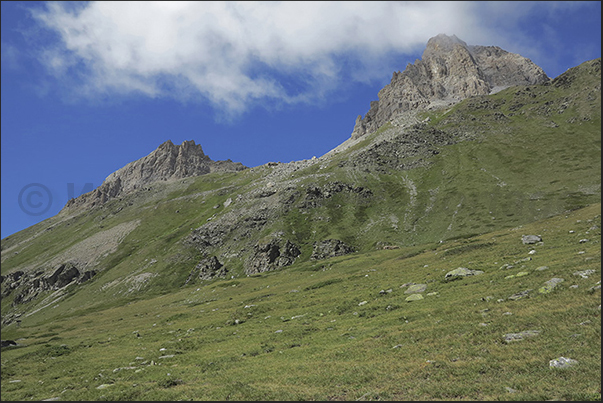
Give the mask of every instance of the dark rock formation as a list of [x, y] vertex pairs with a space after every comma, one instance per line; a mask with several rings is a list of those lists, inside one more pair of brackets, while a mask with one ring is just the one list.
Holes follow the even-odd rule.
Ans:
[[379, 100], [371, 102], [370, 109], [364, 117], [358, 116], [351, 138], [357, 138], [376, 130], [396, 115], [406, 111], [426, 109], [432, 106], [455, 103], [468, 97], [493, 93], [513, 85], [528, 85], [548, 83], [550, 80], [543, 70], [528, 59], [516, 54], [510, 53], [496, 46], [470, 46], [455, 36], [441, 34], [430, 39], [420, 60], [416, 60], [414, 64], [409, 64], [403, 72], [395, 72], [390, 83], [378, 93]]
[[15, 341], [11, 340], [1, 340], [0, 343], [0, 347], [8, 347], [17, 346], [17, 344]]
[[230, 160], [222, 161], [214, 161], [204, 154], [201, 145], [196, 145], [194, 141], [185, 141], [180, 145], [174, 145], [169, 139], [147, 156], [128, 164], [122, 168], [110, 174], [99, 188], [68, 201], [64, 209], [76, 207], [93, 207], [104, 203], [122, 194], [131, 192], [138, 189], [144, 189], [153, 182], [170, 180], [202, 175], [213, 172], [233, 172], [247, 169], [242, 163], [235, 163]]
[[16, 289], [12, 305], [22, 304], [32, 300], [44, 291], [60, 289], [74, 282], [80, 284], [89, 280], [97, 274], [96, 271], [92, 270], [81, 273], [74, 264], [70, 262], [57, 265], [50, 275], [45, 275], [46, 271], [41, 270], [27, 274], [21, 271], [16, 271], [8, 274], [2, 280], [2, 286], [1, 297], [4, 298], [8, 296]]
[[285, 266], [291, 265], [301, 253], [300, 249], [294, 244], [287, 240], [282, 246], [278, 240], [274, 239], [267, 243], [262, 243], [258, 242], [255, 246], [251, 256], [246, 263], [245, 273], [249, 275], [278, 269]]
[[79, 277], [80, 273], [73, 263], [66, 263], [64, 264], [60, 264], [50, 276], [46, 278], [46, 283], [50, 288], [54, 288], [56, 289], [61, 288], [68, 284], [75, 279]]
[[313, 250], [312, 254], [310, 258], [314, 260], [319, 260], [337, 256], [342, 256], [354, 252], [355, 250], [340, 240], [334, 239], [329, 239], [318, 242], [314, 242], [313, 246]]
[[228, 271], [219, 260], [215, 256], [211, 256], [200, 261], [197, 265], [191, 272], [188, 278], [185, 283], [186, 284], [192, 281], [196, 278], [203, 280], [210, 280], [216, 278], [216, 277], [225, 278], [228, 272]]
[[370, 189], [363, 187], [356, 187], [349, 184], [337, 181], [333, 181], [322, 185], [321, 186], [312, 184], [306, 187], [306, 193], [304, 198], [298, 207], [304, 209], [313, 208], [319, 206], [321, 200], [327, 199], [338, 193], [345, 192], [351, 195], [356, 195], [363, 199], [368, 199], [374, 195]]

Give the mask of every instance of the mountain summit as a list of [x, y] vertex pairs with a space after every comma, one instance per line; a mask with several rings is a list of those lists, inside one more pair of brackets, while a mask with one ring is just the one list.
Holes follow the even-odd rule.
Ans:
[[202, 175], [214, 172], [233, 172], [242, 170], [246, 168], [243, 164], [233, 162], [229, 159], [224, 161], [214, 161], [204, 153], [201, 145], [195, 144], [194, 140], [185, 141], [180, 145], [174, 145], [171, 140], [167, 140], [147, 156], [130, 163], [109, 175], [98, 188], [77, 198], [68, 201], [65, 208], [85, 206], [90, 207], [104, 203], [118, 195], [136, 190], [158, 181], [164, 181]]
[[541, 68], [528, 59], [517, 54], [508, 52], [496, 46], [470, 46], [454, 35], [439, 34], [429, 40], [420, 60], [416, 60], [414, 64], [409, 64], [403, 72], [394, 72], [391, 82], [378, 93], [379, 100], [371, 102], [370, 109], [363, 118], [358, 116], [352, 135], [353, 140], [376, 130], [396, 115], [402, 112], [431, 108], [454, 103], [472, 96], [492, 94], [510, 86], [541, 84], [549, 82], [549, 78]]

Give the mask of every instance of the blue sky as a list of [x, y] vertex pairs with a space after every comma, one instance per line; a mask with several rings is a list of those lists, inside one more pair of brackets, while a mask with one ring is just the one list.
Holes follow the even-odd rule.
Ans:
[[357, 2], [76, 2], [62, 3], [1, 1], [1, 238], [6, 237], [58, 213], [70, 197], [97, 188], [110, 173], [144, 156], [168, 139], [179, 145], [185, 140], [195, 140], [213, 160], [231, 159], [251, 167], [271, 161], [287, 162], [321, 156], [350, 137], [357, 115], [364, 115], [380, 89], [391, 81], [392, 73], [419, 59], [429, 38], [441, 33], [456, 35], [470, 45], [494, 45], [532, 59], [552, 78], [581, 63], [601, 56], [601, 1], [573, 2]]

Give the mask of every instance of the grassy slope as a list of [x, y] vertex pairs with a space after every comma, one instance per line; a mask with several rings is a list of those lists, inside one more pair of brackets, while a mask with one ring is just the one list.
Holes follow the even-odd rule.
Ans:
[[[36, 400], [57, 397], [66, 400], [274, 400], [354, 400], [358, 399], [449, 400], [538, 400], [551, 399], [584, 400], [600, 399], [601, 350], [600, 291], [590, 289], [600, 282], [600, 203], [579, 210], [522, 226], [451, 242], [353, 254], [325, 261], [300, 263], [287, 270], [227, 281], [216, 281], [204, 287], [189, 287], [173, 293], [74, 316], [65, 314], [53, 319], [3, 330], [3, 339], [17, 339], [22, 347], [2, 349], [2, 400]], [[554, 276], [566, 279], [554, 292], [511, 301], [507, 297], [530, 288], [536, 290]], [[428, 284], [424, 300], [406, 303], [403, 284], [411, 282]], [[485, 274], [445, 283], [444, 273], [459, 266], [482, 270]], [[541, 335], [506, 345], [503, 334], [538, 329]], [[549, 361], [561, 356], [579, 360], [579, 366], [565, 370], [549, 369]], [[543, 245], [522, 245], [521, 234], [542, 234]], [[585, 279], [572, 273], [588, 269], [597, 271]], [[502, 264], [518, 262], [513, 269], [501, 269]], [[523, 271], [526, 276], [506, 278]]]

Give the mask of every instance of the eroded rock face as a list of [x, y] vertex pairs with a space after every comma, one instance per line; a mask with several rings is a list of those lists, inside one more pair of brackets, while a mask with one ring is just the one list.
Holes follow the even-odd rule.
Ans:
[[291, 265], [301, 253], [299, 247], [288, 240], [281, 244], [278, 240], [274, 239], [267, 243], [262, 243], [258, 242], [255, 246], [251, 256], [246, 263], [245, 273], [249, 275], [278, 269], [285, 266]]
[[230, 160], [220, 161], [214, 161], [205, 155], [201, 146], [196, 144], [193, 140], [185, 141], [180, 145], [174, 145], [169, 139], [148, 155], [125, 166], [109, 175], [101, 185], [95, 190], [68, 201], [64, 209], [76, 207], [92, 207], [103, 204], [109, 200], [123, 194], [139, 189], [144, 189], [154, 182], [202, 175], [212, 172], [232, 172], [247, 169], [244, 165]]
[[328, 258], [333, 257], [344, 255], [355, 252], [354, 248], [347, 245], [342, 241], [337, 239], [327, 239], [313, 244], [313, 250], [312, 254], [310, 258], [314, 260], [319, 260]]
[[2, 281], [2, 288], [1, 297], [4, 298], [8, 296], [15, 290], [15, 293], [12, 305], [22, 304], [30, 301], [37, 297], [41, 292], [51, 290], [58, 290], [74, 282], [81, 284], [91, 279], [97, 274], [95, 270], [81, 272], [73, 262], [67, 262], [58, 265], [52, 270], [50, 275], [45, 275], [46, 271], [42, 269], [38, 271], [27, 274], [21, 271], [16, 271], [7, 275]]
[[201, 260], [191, 272], [188, 278], [185, 283], [186, 284], [198, 278], [202, 280], [210, 280], [217, 277], [225, 278], [228, 272], [228, 271], [224, 266], [217, 258], [216, 256], [212, 256]]
[[455, 103], [470, 96], [487, 95], [515, 85], [528, 85], [548, 83], [550, 80], [543, 70], [530, 60], [519, 55], [508, 52], [496, 46], [470, 46], [455, 36], [441, 34], [430, 39], [420, 60], [416, 60], [414, 64], [409, 64], [403, 72], [395, 72], [390, 83], [378, 93], [379, 100], [371, 102], [370, 109], [364, 117], [358, 116], [351, 138], [358, 138], [377, 129], [401, 112], [426, 109], [432, 106]]

